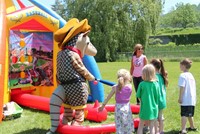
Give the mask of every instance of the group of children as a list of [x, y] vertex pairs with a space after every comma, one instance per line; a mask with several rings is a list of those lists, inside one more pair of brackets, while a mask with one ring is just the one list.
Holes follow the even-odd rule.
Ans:
[[[130, 107], [130, 100], [132, 92], [132, 79], [136, 92], [137, 104], [140, 105], [140, 110], [139, 115], [140, 121], [138, 129], [136, 134], [143, 134], [144, 126], [148, 127], [150, 131], [150, 134], [164, 134], [164, 122], [163, 111], [166, 107], [166, 88], [168, 84], [167, 73], [164, 67], [162, 59], [152, 59], [148, 65], [146, 56], [143, 53], [143, 48], [141, 44], [135, 44], [133, 56], [131, 62], [131, 66], [130, 71], [123, 69], [118, 70], [117, 75], [118, 83], [112, 87], [111, 91], [105, 100], [100, 107], [98, 111], [102, 111], [104, 107], [112, 96], [115, 94], [116, 106], [115, 111], [116, 134], [130, 134], [134, 132], [134, 126], [132, 118], [132, 113]], [[181, 115], [181, 129], [180, 134], [185, 134], [189, 131], [197, 131], [197, 128], [195, 128], [193, 119], [196, 102], [196, 87], [195, 80], [193, 76], [189, 71], [192, 62], [188, 59], [185, 59], [180, 62], [180, 69], [182, 72], [179, 77], [178, 84], [180, 91], [178, 103], [180, 103]], [[187, 117], [190, 124], [190, 128], [186, 128]]]

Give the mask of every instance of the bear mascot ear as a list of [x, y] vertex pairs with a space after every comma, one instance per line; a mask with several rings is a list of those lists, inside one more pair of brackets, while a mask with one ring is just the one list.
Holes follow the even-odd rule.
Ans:
[[89, 34], [90, 30], [88, 32], [87, 30], [84, 34], [83, 32], [83, 37], [85, 37]]
[[76, 43], [75, 48], [77, 48], [79, 51], [80, 49], [81, 55], [82, 58], [84, 55], [95, 56], [97, 52], [97, 51], [96, 49], [90, 41], [90, 37], [89, 39], [88, 34], [90, 31], [91, 30], [87, 31], [83, 33], [81, 33], [78, 37], [78, 39]]

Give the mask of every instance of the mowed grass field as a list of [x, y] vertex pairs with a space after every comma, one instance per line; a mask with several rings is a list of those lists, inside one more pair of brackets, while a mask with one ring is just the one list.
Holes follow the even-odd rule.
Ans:
[[[49, 129], [50, 125], [50, 118], [48, 113], [34, 109], [27, 108], [23, 107], [24, 110], [21, 117], [17, 119], [9, 121], [3, 121], [0, 125], [0, 134], [45, 134], [48, 129]], [[165, 125], [164, 129], [166, 134], [177, 134], [180, 129], [181, 126], [180, 121], [180, 108], [178, 102], [178, 98], [179, 92], [177, 82], [178, 84], [178, 79], [179, 75], [181, 72], [179, 68], [179, 62], [164, 62], [165, 68], [168, 72], [169, 85], [167, 88], [167, 107], [164, 111], [164, 115], [165, 119], [164, 124]], [[109, 63], [98, 63], [98, 66], [100, 70], [103, 79], [115, 82], [117, 81], [116, 76], [117, 69], [124, 68], [129, 70], [130, 66], [130, 62], [111, 62], [113, 63], [107, 62]], [[200, 105], [199, 101], [200, 91], [199, 92], [200, 86], [200, 62], [193, 62], [192, 66], [190, 70], [194, 76], [196, 80], [197, 92], [197, 104], [196, 106], [194, 119], [196, 127], [200, 128], [200, 118], [199, 114], [200, 110]], [[83, 125], [97, 125], [102, 124], [113, 123], [114, 121], [114, 115], [113, 113], [109, 113], [108, 119], [105, 121], [101, 123], [89, 122], [91, 121], [86, 120]], [[105, 91], [105, 98], [111, 89], [110, 86], [104, 85]], [[133, 88], [133, 95], [132, 93], [131, 104], [135, 104], [136, 100], [135, 99], [135, 91]], [[114, 97], [112, 97], [112, 98], [109, 102], [109, 104], [114, 104], [115, 102]], [[138, 115], [133, 115], [134, 118], [138, 117]], [[188, 133], [193, 134], [194, 132], [190, 132]], [[200, 133], [200, 130], [199, 132], [195, 132], [196, 133]], [[187, 125], [189, 126], [188, 122]]]

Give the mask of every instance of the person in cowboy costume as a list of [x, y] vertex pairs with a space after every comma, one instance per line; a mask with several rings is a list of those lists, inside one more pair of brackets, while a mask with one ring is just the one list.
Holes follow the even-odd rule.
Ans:
[[[83, 56], [86, 55], [95, 56], [97, 52], [96, 48], [92, 44], [89, 39], [88, 34], [90, 31], [91, 27], [88, 23], [87, 19], [80, 21], [76, 18], [73, 18], [68, 21], [64, 27], [55, 32], [54, 38], [58, 45], [61, 50], [57, 55], [57, 79], [59, 86], [55, 90], [52, 95], [50, 99], [50, 109], [51, 127], [47, 134], [50, 134], [55, 132], [59, 124], [60, 108], [63, 103], [64, 105], [64, 114], [62, 122], [63, 124], [72, 125], [76, 126], [81, 125], [84, 120], [84, 109], [86, 105], [88, 97], [88, 86], [86, 80], [90, 81], [94, 81], [95, 77], [90, 73], [84, 65], [82, 61]], [[73, 117], [73, 112], [75, 113]]]

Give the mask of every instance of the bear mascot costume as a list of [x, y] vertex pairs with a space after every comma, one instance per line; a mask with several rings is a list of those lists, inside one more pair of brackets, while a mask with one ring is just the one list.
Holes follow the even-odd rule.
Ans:
[[73, 18], [68, 21], [64, 27], [55, 32], [54, 38], [58, 45], [61, 50], [57, 55], [57, 72], [56, 76], [59, 84], [53, 93], [50, 99], [50, 109], [51, 127], [47, 134], [51, 134], [56, 131], [59, 124], [60, 112], [60, 108], [64, 103], [64, 115], [62, 121], [63, 124], [69, 125], [73, 125], [77, 126], [81, 124], [84, 120], [84, 108], [86, 107], [88, 96], [88, 86], [86, 80], [90, 81], [94, 81], [95, 77], [90, 73], [84, 65], [82, 61], [83, 56], [86, 55], [95, 56], [97, 52], [96, 48], [92, 44], [89, 39], [88, 34], [91, 28], [89, 24], [87, 18], [79, 22], [79, 19]]

